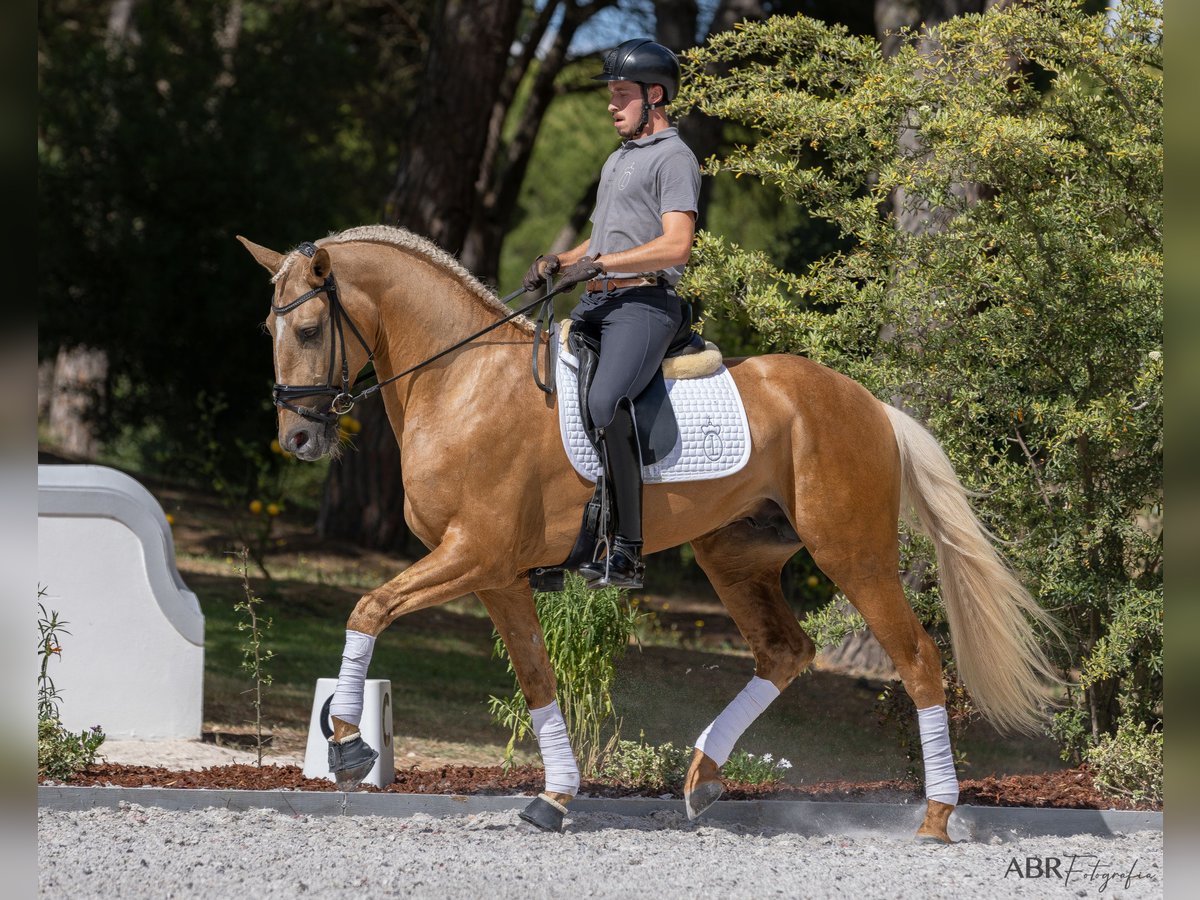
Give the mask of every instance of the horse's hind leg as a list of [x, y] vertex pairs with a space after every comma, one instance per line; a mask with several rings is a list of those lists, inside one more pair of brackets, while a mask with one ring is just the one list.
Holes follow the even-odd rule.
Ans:
[[764, 516], [756, 521], [740, 520], [693, 542], [696, 557], [752, 651], [756, 662], [754, 678], [698, 738], [684, 788], [685, 804], [690, 819], [694, 819], [724, 791], [718, 773], [744, 730], [812, 660], [816, 648], [798, 624], [783, 595], [780, 578], [783, 565], [802, 545], [780, 511], [775, 517]]
[[898, 574], [897, 554], [894, 548], [878, 556], [879, 566], [870, 565], [871, 554], [864, 550], [851, 559], [822, 559], [818, 550], [813, 558], [826, 574], [831, 577], [861, 614], [874, 635], [892, 660], [907, 692], [916, 706], [920, 720], [926, 775], [927, 810], [923, 824], [917, 833], [918, 840], [951, 843], [946, 826], [958, 800], [958, 785], [950, 749], [940, 652], [917, 618], [906, 598]]
[[542, 756], [545, 773], [545, 791], [520, 813], [521, 818], [544, 830], [561, 831], [567, 803], [576, 795], [581, 777], [570, 743], [564, 718], [556, 700], [556, 679], [546, 648], [528, 580], [523, 578], [503, 590], [480, 590], [475, 593], [484, 605], [504, 642], [531, 714], [534, 734]]

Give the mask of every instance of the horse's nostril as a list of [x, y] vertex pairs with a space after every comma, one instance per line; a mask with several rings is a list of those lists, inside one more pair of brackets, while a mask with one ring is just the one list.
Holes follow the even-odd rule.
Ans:
[[309, 433], [303, 429], [294, 433], [292, 440], [293, 446], [297, 449], [301, 448], [309, 441]]

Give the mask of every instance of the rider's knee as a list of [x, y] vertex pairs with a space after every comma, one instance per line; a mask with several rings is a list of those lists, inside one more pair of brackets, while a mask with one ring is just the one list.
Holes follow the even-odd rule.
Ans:
[[588, 398], [589, 413], [594, 424], [601, 428], [609, 426], [619, 410], [629, 402], [623, 394], [613, 391], [593, 386]]

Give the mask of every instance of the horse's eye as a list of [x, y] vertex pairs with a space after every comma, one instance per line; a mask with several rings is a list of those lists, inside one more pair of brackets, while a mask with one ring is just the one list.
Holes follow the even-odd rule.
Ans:
[[299, 332], [301, 338], [305, 341], [310, 341], [316, 339], [320, 333], [320, 327], [315, 325], [302, 328]]

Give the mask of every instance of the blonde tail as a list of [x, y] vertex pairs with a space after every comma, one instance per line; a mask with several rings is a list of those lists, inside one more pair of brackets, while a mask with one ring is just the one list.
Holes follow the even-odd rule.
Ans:
[[971, 509], [967, 492], [955, 474], [946, 455], [931, 434], [904, 412], [884, 404], [896, 435], [902, 466], [902, 509], [914, 511], [923, 531], [931, 538], [935, 546], [941, 591], [947, 614], [954, 656], [961, 676], [976, 705], [990, 722], [1002, 729], [1035, 732], [1045, 722], [1045, 711], [1053, 702], [1053, 690], [1060, 680], [1036, 639], [1031, 620], [1057, 636], [1059, 631], [1052, 617], [1039, 606], [999, 554], [990, 535]]

